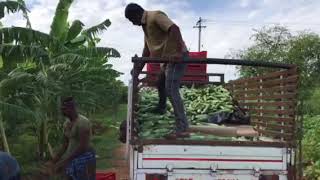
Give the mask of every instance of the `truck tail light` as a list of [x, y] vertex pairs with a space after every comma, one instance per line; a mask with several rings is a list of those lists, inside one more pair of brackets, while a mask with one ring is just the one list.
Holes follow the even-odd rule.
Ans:
[[258, 179], [261, 180], [279, 180], [279, 176], [277, 175], [263, 175]]
[[167, 177], [165, 175], [155, 174], [146, 174], [146, 180], [167, 180]]

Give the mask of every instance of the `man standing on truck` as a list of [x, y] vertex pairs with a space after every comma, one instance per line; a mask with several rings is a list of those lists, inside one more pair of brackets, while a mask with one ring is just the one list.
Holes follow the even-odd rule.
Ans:
[[[166, 101], [168, 97], [173, 107], [176, 121], [176, 127], [175, 131], [169, 134], [166, 138], [171, 139], [190, 137], [187, 131], [188, 127], [189, 127], [184, 107], [179, 90], [181, 78], [183, 77], [186, 66], [186, 64], [180, 63], [188, 57], [188, 52], [185, 44], [182, 38], [179, 27], [162, 11], [147, 11], [137, 4], [131, 3], [125, 8], [125, 17], [135, 25], [142, 26], [144, 33], [144, 47], [142, 57], [151, 57], [166, 58], [171, 62], [166, 64], [161, 64], [161, 72], [158, 79], [158, 83], [159, 103], [157, 107], [153, 112], [160, 114], [164, 114], [166, 111]], [[143, 69], [144, 63], [137, 64], [140, 72]], [[135, 77], [138, 74], [134, 74]]]

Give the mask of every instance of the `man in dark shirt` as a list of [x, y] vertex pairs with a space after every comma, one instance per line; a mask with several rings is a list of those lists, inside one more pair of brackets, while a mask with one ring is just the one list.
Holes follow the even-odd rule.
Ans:
[[[187, 64], [179, 63], [187, 58], [188, 54], [186, 46], [182, 38], [181, 33], [179, 28], [166, 14], [161, 11], [147, 11], [137, 4], [131, 3], [126, 7], [125, 16], [135, 25], [142, 26], [145, 35], [144, 38], [144, 48], [142, 56], [145, 57], [153, 57], [166, 58], [171, 62], [167, 64], [161, 64], [161, 73], [159, 77], [158, 84], [159, 102], [158, 107], [153, 111], [162, 114], [166, 112], [166, 99], [168, 97], [173, 107], [176, 120], [176, 127], [175, 131], [166, 137], [170, 139], [189, 137], [187, 130], [189, 126], [184, 107], [179, 91], [181, 78], [183, 77], [186, 66]], [[142, 71], [144, 64], [139, 64], [139, 69]]]

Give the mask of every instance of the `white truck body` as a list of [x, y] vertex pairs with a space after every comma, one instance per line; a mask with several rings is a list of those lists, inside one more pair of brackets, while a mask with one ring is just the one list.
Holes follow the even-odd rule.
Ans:
[[184, 145], [147, 145], [143, 147], [143, 153], [131, 149], [130, 160], [130, 169], [132, 172], [131, 180], [145, 180], [146, 174], [162, 174], [166, 176], [168, 180], [191, 180], [259, 180], [260, 175], [279, 175], [279, 180], [287, 180], [287, 149], [283, 148], [255, 147], [240, 147], [218, 146], [206, 146]]

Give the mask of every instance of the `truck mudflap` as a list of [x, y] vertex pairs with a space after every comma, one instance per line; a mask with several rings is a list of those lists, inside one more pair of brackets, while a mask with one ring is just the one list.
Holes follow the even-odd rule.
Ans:
[[138, 154], [138, 169], [166, 169], [170, 168], [175, 169], [204, 169], [245, 170], [259, 169], [264, 170], [287, 170], [287, 150], [284, 148], [256, 147], [238, 147], [216, 146], [218, 147], [210, 146], [191, 146], [169, 145], [149, 145], [143, 147], [143, 152]]

